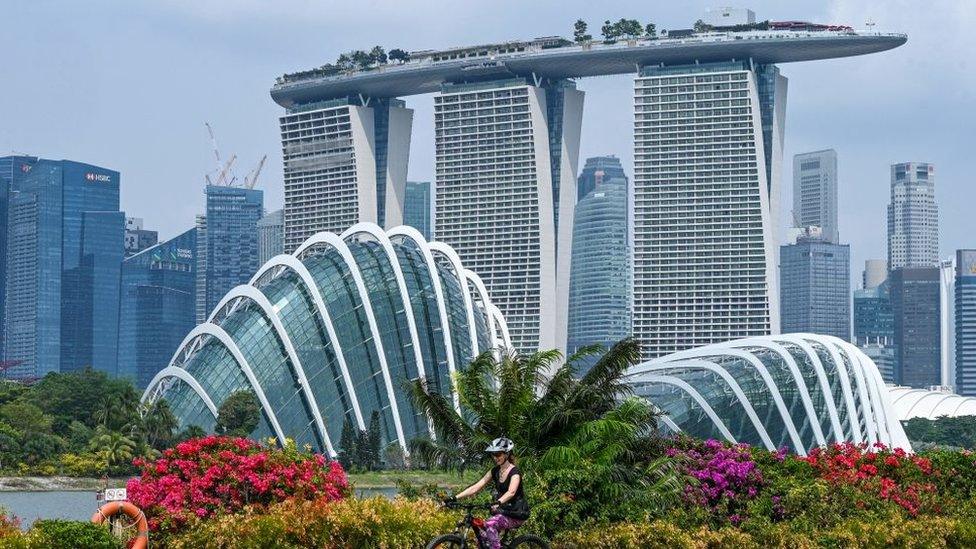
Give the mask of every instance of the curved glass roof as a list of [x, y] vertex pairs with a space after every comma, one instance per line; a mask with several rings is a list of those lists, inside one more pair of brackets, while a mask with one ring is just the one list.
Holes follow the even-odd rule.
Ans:
[[937, 390], [918, 389], [901, 386], [893, 386], [888, 389], [896, 417], [901, 421], [905, 421], [915, 418], [936, 419], [940, 417], [955, 417], [976, 415], [976, 398], [959, 395], [947, 391]]
[[[788, 334], [741, 339], [670, 354], [630, 368], [625, 377], [637, 394], [646, 398], [665, 414], [661, 421], [664, 430], [705, 438], [720, 438], [735, 443], [741, 442], [774, 450], [783, 447], [804, 456], [811, 448], [838, 442], [873, 443], [880, 442], [888, 446], [912, 449], [900, 423], [895, 393], [889, 396], [876, 365], [856, 347], [836, 337], [811, 334]], [[916, 397], [906, 393], [906, 403], [919, 404], [926, 399], [937, 410], [947, 401], [930, 396]], [[972, 400], [970, 409], [976, 411], [976, 398]], [[966, 406], [956, 401], [961, 410]]]
[[362, 431], [375, 411], [379, 414], [383, 443], [399, 443], [404, 450], [411, 437], [428, 434], [428, 424], [407, 395], [406, 384], [420, 378], [441, 394], [453, 394], [449, 374], [479, 353], [510, 345], [504, 320], [483, 291], [481, 281], [462, 266], [454, 251], [442, 243], [430, 243], [408, 226], [385, 232], [374, 224], [361, 223], [341, 234], [319, 233], [308, 239], [294, 254], [283, 254], [269, 260], [249, 282], [230, 291], [213, 311], [207, 322], [198, 326], [186, 338], [168, 366], [152, 380], [142, 400], [167, 399], [182, 429], [193, 424], [212, 432], [220, 404], [236, 390], [251, 389], [263, 408], [261, 422], [252, 436], [288, 438], [334, 456], [342, 428], [346, 421]]

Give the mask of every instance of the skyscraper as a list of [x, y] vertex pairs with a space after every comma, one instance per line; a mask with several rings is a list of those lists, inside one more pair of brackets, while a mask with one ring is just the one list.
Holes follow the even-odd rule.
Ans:
[[865, 261], [865, 266], [862, 272], [862, 288], [867, 289], [873, 288], [878, 286], [887, 279], [888, 273], [887, 264], [884, 259], [869, 259]]
[[434, 208], [433, 189], [430, 182], [408, 182], [406, 184], [403, 212], [403, 224], [416, 228], [426, 239], [432, 240], [434, 231]]
[[197, 305], [197, 313], [207, 316], [224, 295], [235, 286], [246, 283], [258, 269], [258, 235], [257, 222], [263, 215], [263, 191], [238, 187], [207, 185], [206, 190], [207, 212], [205, 218], [205, 233], [198, 233], [198, 238], [204, 238], [205, 246], [205, 268], [202, 288], [198, 288], [198, 299], [203, 301]]
[[195, 327], [196, 245], [196, 229], [191, 229], [174, 238], [151, 247], [125, 259], [122, 265], [118, 356], [119, 360], [119, 375], [129, 378], [140, 388], [145, 387], [157, 372], [166, 366], [185, 336]]
[[891, 271], [904, 267], [935, 267], [939, 265], [938, 247], [939, 243], [938, 208], [935, 199], [935, 168], [933, 164], [911, 162], [891, 165], [891, 200], [888, 206], [888, 266]]
[[284, 208], [285, 250], [294, 250], [308, 237], [320, 231], [340, 232], [359, 222], [371, 221], [386, 227], [401, 225], [413, 111], [399, 99], [360, 98], [344, 98], [293, 105], [280, 119], [284, 164], [285, 204]]
[[125, 257], [130, 257], [158, 243], [158, 235], [157, 231], [145, 230], [143, 227], [143, 219], [134, 217], [125, 217], [125, 224], [124, 242], [125, 252]]
[[818, 227], [814, 227], [798, 239], [795, 244], [782, 246], [780, 250], [780, 302], [783, 333], [812, 333], [835, 336], [844, 340], [850, 339], [850, 246], [828, 242]]
[[631, 290], [629, 217], [628, 180], [621, 177], [604, 178], [602, 170], [598, 170], [595, 178], [595, 186], [577, 203], [574, 216], [573, 240], [569, 301], [568, 338], [567, 352], [571, 354], [583, 346], [598, 343], [608, 346], [631, 334]]
[[494, 302], [505, 316], [515, 349], [525, 352], [551, 348], [565, 349], [572, 230], [583, 94], [569, 81], [530, 83], [524, 77], [473, 84], [445, 84], [435, 99], [436, 180], [436, 238], [452, 246], [470, 269], [480, 274]]
[[685, 349], [731, 339], [779, 332], [777, 259], [778, 251], [776, 230], [785, 106], [786, 81], [775, 66], [736, 61], [642, 68], [636, 80], [634, 250], [634, 334], [644, 345], [645, 359]]
[[955, 393], [965, 396], [976, 396], [976, 250], [963, 249], [956, 252], [954, 300], [955, 300]]
[[[0, 158], [0, 319], [5, 319], [5, 307], [7, 270], [8, 218], [9, 210], [9, 194], [15, 180], [19, 180], [29, 174], [31, 169], [38, 159], [30, 156], [8, 156]], [[5, 330], [0, 327], [0, 357], [4, 356], [5, 340]]]
[[824, 241], [835, 244], [839, 243], [838, 210], [837, 155], [833, 149], [812, 152], [795, 155], [793, 161], [793, 216], [795, 226], [800, 227], [818, 226], [822, 229]]
[[258, 234], [258, 264], [262, 265], [271, 258], [285, 252], [284, 247], [284, 209], [279, 209], [267, 214], [259, 220], [257, 224]]
[[936, 267], [924, 268], [901, 268], [892, 272], [889, 278], [894, 322], [894, 342], [896, 347], [895, 382], [899, 384], [919, 388], [941, 385], [941, 352], [940, 269]]
[[4, 312], [5, 360], [16, 363], [7, 370], [8, 376], [20, 378], [38, 376], [51, 372], [75, 370], [90, 366], [114, 375], [117, 370], [119, 280], [123, 251], [124, 214], [119, 211], [119, 173], [92, 165], [64, 160], [33, 159], [19, 163], [22, 176], [12, 181], [8, 213], [6, 308]]
[[604, 181], [612, 179], [627, 179], [619, 159], [615, 156], [611, 155], [606, 156], [590, 157], [586, 161], [577, 180], [577, 200], [581, 200], [595, 188], [597, 184], [598, 178]]

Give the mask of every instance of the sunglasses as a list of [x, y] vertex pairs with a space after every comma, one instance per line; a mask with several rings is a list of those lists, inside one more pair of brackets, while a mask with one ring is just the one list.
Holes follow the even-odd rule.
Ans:
[[493, 452], [491, 455], [494, 457], [500, 457], [505, 456], [505, 452]]

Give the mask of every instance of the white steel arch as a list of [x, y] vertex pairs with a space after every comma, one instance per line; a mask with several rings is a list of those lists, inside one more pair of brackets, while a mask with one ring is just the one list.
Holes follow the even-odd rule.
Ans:
[[[810, 349], [815, 357], [817, 351], [813, 348], [813, 344], [821, 345], [830, 355], [837, 369], [847, 412], [847, 417], [852, 439], [857, 443], [864, 442], [864, 437], [858, 419], [858, 413], [854, 401], [851, 375], [840, 353], [846, 351], [826, 343], [816, 338], [808, 339], [802, 334], [789, 334], [780, 336], [774, 336], [786, 341], [794, 342], [799, 345], [803, 342]], [[854, 363], [853, 358], [849, 357], [850, 363]]]
[[201, 398], [216, 420], [218, 413], [218, 408], [193, 375], [185, 369], [175, 366], [167, 366], [155, 375], [148, 385], [141, 400], [145, 402], [152, 396], [153, 389], [163, 380], [169, 378], [178, 378], [187, 384]]
[[435, 297], [438, 306], [439, 316], [441, 322], [449, 373], [451, 378], [450, 388], [455, 410], [460, 414], [460, 403], [455, 384], [456, 367], [451, 334], [451, 329], [442, 287], [435, 262], [424, 237], [414, 228], [407, 226], [401, 226], [390, 230], [388, 233], [391, 239], [397, 237], [413, 241], [422, 255], [428, 268]]
[[491, 342], [492, 347], [497, 353], [500, 343], [495, 324], [495, 318], [489, 309], [490, 302], [486, 287], [478, 275], [472, 271], [467, 269], [462, 269], [464, 278], [472, 283], [478, 293], [484, 308], [484, 312]]
[[338, 251], [349, 269], [361, 299], [366, 316], [375, 350], [377, 354], [388, 395], [396, 433], [401, 447], [406, 456], [409, 453], [402, 426], [397, 402], [385, 353], [367, 290], [358, 267], [348, 247], [340, 237], [332, 233], [321, 232], [314, 235], [305, 241], [296, 251], [294, 255], [300, 258], [305, 251], [319, 244], [328, 245]]
[[279, 267], [289, 269], [301, 278], [319, 314], [336, 357], [353, 409], [353, 413], [357, 423], [359, 430], [366, 430], [358, 399], [344, 358], [344, 354], [339, 342], [329, 313], [314, 278], [303, 263], [294, 256], [287, 254], [281, 254], [270, 259], [265, 264], [251, 279], [250, 284], [254, 285], [269, 271]]
[[503, 345], [508, 349], [512, 348], [511, 340], [507, 324], [501, 311], [494, 304], [490, 304], [490, 310], [495, 319], [495, 321], [499, 328], [501, 333]]
[[659, 372], [677, 368], [698, 369], [708, 370], [720, 376], [732, 390], [741, 404], [763, 443], [769, 451], [777, 450], [762, 422], [741, 387], [729, 373], [719, 365], [709, 361], [701, 360], [690, 360], [673, 363], [667, 363], [650, 366], [646, 369], [639, 368], [628, 372], [627, 377], [635, 376], [638, 380], [644, 372]]
[[736, 445], [737, 441], [728, 429], [724, 422], [715, 412], [706, 399], [690, 385], [681, 379], [665, 375], [648, 375], [642, 378], [642, 382], [652, 383], [656, 382], [671, 385], [679, 388], [684, 391], [698, 403], [726, 439]]
[[469, 292], [464, 275], [460, 259], [456, 252], [449, 246], [443, 243], [434, 241], [427, 243], [433, 254], [439, 254], [447, 260], [457, 279], [460, 286], [468, 324], [471, 355], [474, 357], [478, 355], [477, 334], [474, 317], [474, 312]]
[[747, 351], [731, 347], [722, 348], [710, 345], [703, 347], [678, 352], [654, 359], [648, 362], [649, 364], [668, 363], [690, 358], [701, 359], [718, 356], [731, 356], [743, 359], [754, 368], [763, 380], [779, 412], [790, 439], [800, 455], [806, 455], [806, 448], [799, 435], [792, 417], [784, 401], [774, 380], [765, 365], [756, 357]]
[[213, 323], [217, 315], [230, 301], [241, 298], [249, 300], [259, 307], [271, 324], [286, 352], [288, 360], [291, 364], [293, 373], [298, 379], [300, 387], [313, 416], [313, 420], [316, 426], [329, 454], [333, 456], [336, 454], [322, 417], [320, 410], [292, 341], [277, 312], [264, 293], [254, 286], [248, 285], [239, 285], [226, 294], [211, 314], [209, 320]]
[[286, 437], [270, 404], [252, 369], [235, 342], [225, 330], [218, 325], [208, 322], [196, 326], [188, 335], [180, 347], [181, 350], [190, 342], [202, 336], [211, 336], [221, 343], [233, 357], [250, 384], [259, 402], [264, 410], [280, 444], [284, 444]]

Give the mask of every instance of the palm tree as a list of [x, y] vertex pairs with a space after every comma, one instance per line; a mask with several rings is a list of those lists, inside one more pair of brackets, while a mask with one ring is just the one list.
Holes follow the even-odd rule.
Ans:
[[131, 461], [136, 450], [136, 442], [117, 431], [110, 431], [103, 426], [99, 426], [90, 444], [91, 449], [96, 452], [103, 452], [109, 465], [112, 466], [125, 464]]
[[544, 351], [528, 355], [509, 353], [497, 360], [491, 353], [482, 353], [463, 371], [457, 374], [456, 383], [462, 414], [456, 412], [450, 399], [428, 390], [419, 379], [411, 385], [412, 398], [430, 419], [437, 438], [411, 440], [411, 452], [422, 462], [434, 467], [462, 469], [485, 462], [484, 448], [494, 437], [505, 436], [515, 441], [518, 457], [528, 465], [542, 463], [552, 466], [575, 458], [571, 448], [596, 445], [597, 451], [615, 464], [628, 465], [639, 459], [640, 448], [649, 446], [657, 437], [657, 413], [642, 399], [632, 398], [632, 390], [623, 380], [624, 371], [639, 361], [639, 344], [630, 337], [617, 343], [599, 358], [590, 370], [580, 377], [576, 377], [577, 364], [585, 357], [598, 354], [603, 348], [598, 345], [582, 349], [563, 364], [558, 364], [561, 357], [559, 351]]

